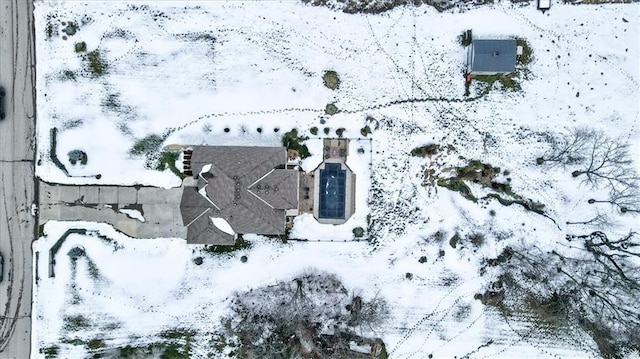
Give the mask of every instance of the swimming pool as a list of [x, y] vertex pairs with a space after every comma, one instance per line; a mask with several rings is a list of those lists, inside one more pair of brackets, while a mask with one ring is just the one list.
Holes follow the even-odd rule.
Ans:
[[340, 164], [332, 163], [325, 164], [325, 169], [321, 169], [320, 172], [319, 215], [320, 218], [341, 219], [345, 217], [345, 198], [346, 176], [346, 170], [343, 170]]

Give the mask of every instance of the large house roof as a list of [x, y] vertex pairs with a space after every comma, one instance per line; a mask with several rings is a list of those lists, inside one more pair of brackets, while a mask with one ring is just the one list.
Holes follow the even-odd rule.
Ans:
[[284, 209], [297, 208], [298, 200], [298, 192], [287, 190], [289, 188], [297, 188], [298, 184], [298, 175], [296, 171], [281, 169], [274, 169], [249, 187], [248, 191], [259, 198], [272, 208], [277, 209]]
[[236, 233], [284, 234], [285, 220], [285, 210], [298, 208], [298, 171], [285, 169], [286, 159], [286, 149], [282, 147], [199, 146], [198, 146], [192, 146], [191, 167], [197, 182], [197, 187], [185, 187], [181, 204], [183, 222], [187, 229], [187, 242], [192, 243], [216, 243], [226, 244], [233, 243], [233, 236], [218, 228], [214, 223], [214, 219], [224, 219]]
[[512, 39], [494, 40], [483, 39], [481, 40], [473, 40], [471, 47], [470, 66], [471, 73], [509, 73], [515, 71], [516, 57], [517, 48], [516, 41]]

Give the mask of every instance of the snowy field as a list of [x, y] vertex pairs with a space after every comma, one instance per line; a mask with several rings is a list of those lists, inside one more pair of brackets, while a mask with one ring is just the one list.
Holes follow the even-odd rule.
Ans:
[[[380, 295], [391, 304], [391, 320], [373, 335], [383, 339], [391, 358], [499, 358], [582, 358], [599, 356], [595, 342], [579, 329], [550, 334], [536, 331], [534, 324], [515, 315], [508, 320], [473, 297], [496, 277], [492, 272], [480, 276], [481, 259], [498, 256], [505, 247], [535, 245], [543, 251], [553, 250], [566, 234], [594, 232], [594, 227], [569, 225], [605, 213], [612, 219], [607, 229], [612, 237], [639, 230], [638, 215], [619, 215], [612, 207], [588, 205], [587, 199], [605, 195], [605, 190], [587, 188], [564, 169], [537, 166], [534, 160], [550, 148], [539, 133], [561, 133], [583, 125], [629, 142], [640, 170], [639, 88], [639, 4], [592, 6], [555, 5], [544, 15], [532, 5], [518, 8], [506, 3], [459, 13], [439, 13], [429, 7], [402, 7], [377, 15], [351, 15], [292, 2], [142, 2], [36, 2], [38, 133], [38, 177], [56, 183], [143, 184], [165, 187], [180, 186], [180, 180], [170, 172], [145, 168], [145, 157], [129, 154], [136, 142], [152, 134], [165, 137], [162, 144], [279, 145], [282, 133], [294, 127], [307, 136], [311, 128], [346, 128], [345, 137], [358, 137], [369, 116], [374, 119], [370, 178], [357, 179], [372, 192], [367, 209], [357, 209], [358, 224], [370, 217], [377, 246], [364, 242], [291, 242], [283, 245], [267, 238], [249, 237], [254, 246], [226, 256], [213, 256], [178, 239], [130, 239], [103, 224], [50, 222], [45, 228], [46, 236], [33, 244], [40, 257], [34, 295], [33, 358], [45, 357], [44, 348], [56, 347], [60, 358], [74, 358], [162, 340], [161, 332], [187, 327], [198, 331], [191, 345], [192, 358], [218, 354], [208, 345], [233, 292], [290, 279], [312, 266], [338, 275], [346, 285], [369, 297]], [[477, 100], [465, 101], [463, 75], [465, 52], [457, 37], [468, 28], [477, 37], [520, 37], [533, 49], [533, 59], [520, 74], [521, 91], [495, 88]], [[545, 216], [494, 201], [472, 202], [442, 187], [423, 186], [425, 168], [440, 171], [463, 164], [465, 159], [479, 160], [508, 171], [511, 188], [522, 197], [545, 204]], [[58, 250], [54, 278], [48, 278], [48, 252], [66, 228], [96, 229], [113, 242], [94, 236], [70, 235]], [[335, 233], [299, 216], [292, 235], [341, 240], [348, 232]], [[449, 146], [451, 150], [432, 160], [408, 155], [413, 148], [432, 143]], [[451, 246], [448, 239], [456, 233], [464, 236], [479, 232], [487, 234], [482, 246]], [[56, 153], [73, 177], [66, 176], [50, 159], [50, 128], [58, 128]], [[340, 75], [340, 87], [334, 92], [323, 85], [322, 74], [333, 69]], [[76, 148], [87, 152], [87, 165], [70, 165], [66, 153]], [[359, 173], [367, 173], [369, 166], [352, 154], [347, 164]], [[77, 244], [85, 248], [86, 256], [72, 262], [67, 254]], [[302, 166], [312, 168], [320, 149], [310, 144], [312, 157]], [[69, 318], [86, 318], [80, 322], [81, 331], [69, 329]], [[333, 102], [341, 112], [326, 116], [325, 106]], [[78, 25], [73, 35], [61, 32], [70, 21]], [[471, 98], [483, 91], [474, 81]], [[476, 196], [487, 189], [469, 184]], [[199, 267], [192, 260], [200, 255], [205, 259]], [[75, 48], [83, 41], [87, 49]]]

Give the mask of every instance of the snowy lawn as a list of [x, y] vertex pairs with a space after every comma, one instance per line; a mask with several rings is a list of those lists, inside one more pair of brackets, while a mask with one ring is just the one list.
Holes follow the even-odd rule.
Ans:
[[[250, 237], [253, 246], [228, 256], [211, 256], [179, 239], [129, 239], [107, 226], [87, 223], [51, 223], [33, 249], [40, 252], [38, 280], [34, 293], [33, 357], [44, 357], [40, 349], [57, 347], [61, 358], [97, 353], [116, 354], [120, 348], [167, 341], [167, 331], [193, 329], [187, 341], [193, 358], [215, 353], [209, 342], [233, 292], [291, 279], [312, 266], [336, 274], [349, 289], [362, 291], [364, 297], [383, 296], [391, 306], [391, 319], [373, 334], [383, 339], [392, 358], [459, 357], [598, 357], [597, 345], [577, 327], [546, 333], [524, 315], [502, 316], [498, 310], [473, 298], [498, 276], [492, 269], [481, 276], [482, 259], [497, 256], [508, 246], [549, 250], [563, 248], [566, 234], [583, 234], [605, 229], [612, 239], [638, 229], [638, 215], [623, 214], [609, 204], [588, 204], [587, 199], [607, 197], [607, 188], [592, 188], [570, 174], [575, 169], [535, 164], [551, 146], [546, 136], [566, 132], [577, 127], [589, 127], [631, 144], [637, 168], [640, 151], [638, 50], [639, 38], [639, 5], [571, 6], [556, 4], [545, 15], [528, 6], [495, 5], [462, 13], [438, 13], [430, 7], [400, 7], [380, 15], [351, 15], [292, 2], [155, 2], [131, 3], [36, 2], [38, 117], [38, 177], [60, 183], [141, 184], [169, 187], [181, 184], [173, 173], [146, 168], [144, 163], [166, 144], [279, 145], [283, 133], [294, 127], [307, 136], [317, 126], [319, 137], [345, 127], [345, 137], [358, 137], [365, 124], [372, 128], [372, 165], [351, 153], [347, 164], [360, 174], [358, 186], [367, 192], [359, 197], [353, 221], [363, 226], [369, 214], [371, 242], [341, 242], [351, 238], [352, 222], [336, 227], [318, 226], [306, 216], [297, 217], [293, 234], [300, 237], [341, 241], [280, 244], [260, 237]], [[522, 90], [493, 88], [485, 95], [483, 84], [474, 80], [466, 98], [462, 73], [466, 54], [457, 37], [469, 28], [476, 37], [515, 36], [527, 40], [534, 58], [515, 78]], [[496, 181], [506, 182], [518, 197], [544, 204], [544, 215], [488, 199], [475, 203], [440, 186], [426, 185], [425, 172], [444, 179], [472, 159], [501, 168]], [[92, 236], [70, 235], [57, 253], [55, 278], [47, 278], [47, 252], [66, 227], [96, 228], [115, 243]], [[431, 158], [409, 156], [413, 147], [436, 143], [449, 149]], [[58, 128], [56, 155], [73, 177], [67, 177], [50, 159], [50, 128]], [[326, 70], [335, 70], [341, 81], [336, 91], [323, 86], [322, 76]], [[76, 148], [88, 153], [87, 165], [71, 165], [66, 154]], [[566, 224], [585, 221], [599, 215], [609, 218], [605, 226]], [[309, 142], [312, 155], [302, 166], [312, 170], [321, 149]], [[87, 254], [74, 262], [67, 254], [75, 244], [82, 246]], [[493, 192], [478, 184], [467, 183], [474, 196], [481, 197]], [[326, 104], [335, 104], [339, 111], [334, 116], [325, 114]], [[205, 258], [199, 267], [192, 261], [197, 256]]]
[[[353, 294], [368, 298], [380, 296], [388, 301], [391, 311], [390, 321], [371, 335], [383, 338], [392, 357], [421, 358], [430, 353], [443, 357], [463, 356], [492, 339], [497, 342], [483, 351], [483, 355], [503, 355], [535, 358], [546, 352], [567, 357], [577, 348], [570, 343], [554, 342], [549, 338], [520, 338], [530, 325], [515, 320], [511, 328], [473, 297], [481, 288], [476, 261], [464, 259], [479, 257], [469, 248], [456, 251], [445, 241], [435, 245], [424, 238], [408, 236], [396, 246], [373, 252], [368, 244], [362, 242], [334, 243], [295, 243], [284, 245], [265, 238], [251, 237], [252, 247], [228, 255], [212, 254], [190, 246], [180, 239], [133, 239], [115, 231], [111, 226], [81, 222], [49, 222], [45, 227], [45, 236], [33, 245], [39, 254], [37, 291], [34, 300], [34, 310], [38, 319], [34, 328], [34, 357], [41, 357], [46, 348], [56, 347], [60, 357], [73, 357], [101, 353], [107, 357], [122, 355], [125, 346], [138, 347], [138, 355], [145, 353], [150, 344], [166, 351], [166, 333], [191, 329], [196, 333], [188, 344], [192, 357], [222, 356], [210, 343], [220, 324], [219, 319], [228, 314], [228, 305], [233, 293], [294, 278], [311, 269], [333, 272]], [[60, 246], [55, 257], [55, 278], [48, 277], [49, 250], [68, 228], [84, 228], [93, 231], [91, 235], [70, 234]], [[72, 248], [81, 247], [85, 253], [73, 261]], [[204, 258], [200, 266], [193, 262], [197, 257]], [[247, 262], [240, 261], [243, 255], [247, 256]], [[90, 343], [101, 343], [94, 349]], [[447, 252], [441, 257], [439, 250]]]

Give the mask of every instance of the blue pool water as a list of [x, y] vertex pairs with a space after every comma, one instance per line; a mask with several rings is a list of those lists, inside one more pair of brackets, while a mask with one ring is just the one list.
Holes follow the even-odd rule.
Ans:
[[324, 170], [320, 170], [319, 217], [322, 218], [337, 219], [344, 218], [345, 212], [345, 197], [346, 175], [346, 171], [341, 169], [341, 164], [327, 163]]

